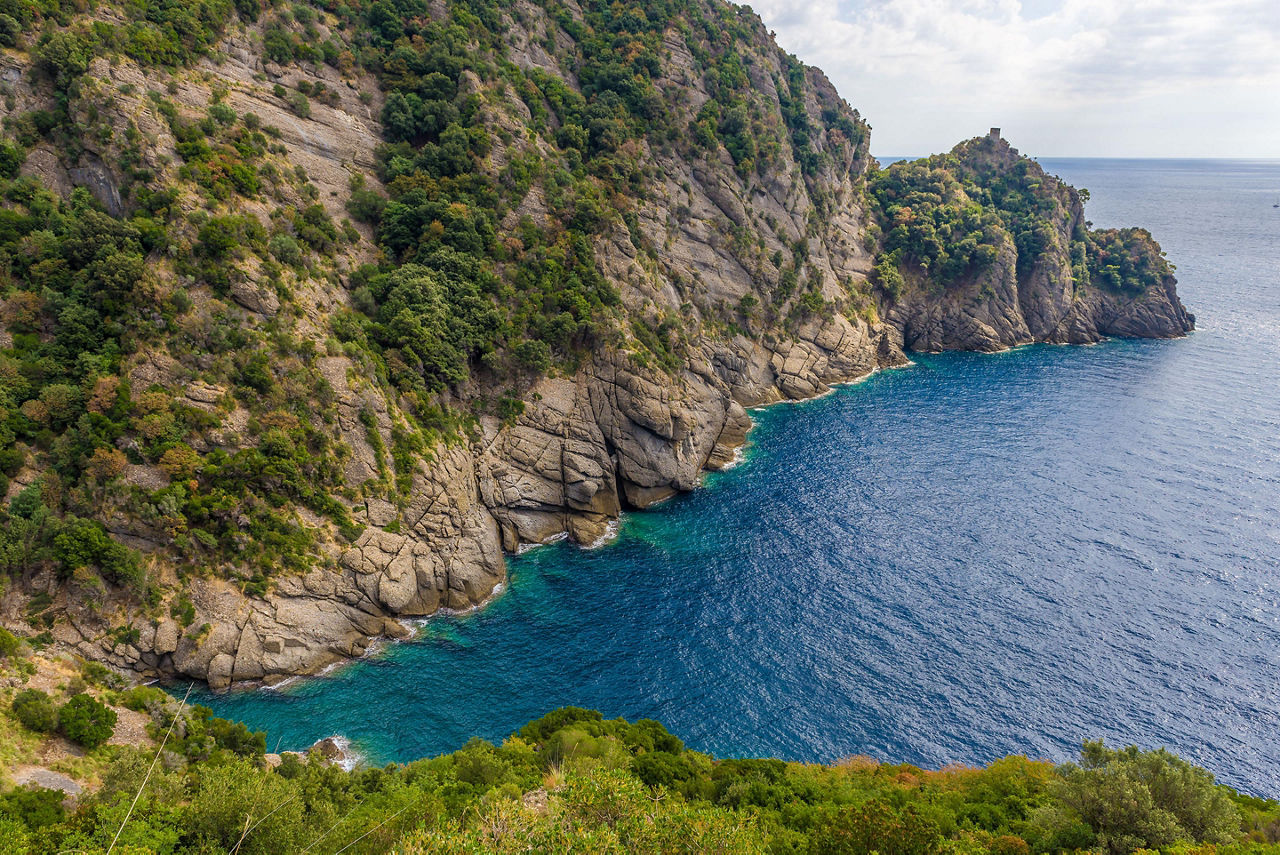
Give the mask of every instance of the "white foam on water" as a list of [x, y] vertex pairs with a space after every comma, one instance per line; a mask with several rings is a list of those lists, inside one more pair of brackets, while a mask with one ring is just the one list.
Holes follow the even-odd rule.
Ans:
[[721, 467], [719, 471], [727, 471], [735, 468], [746, 461], [746, 456], [747, 444], [743, 444], [734, 448], [731, 460]]
[[295, 674], [273, 684], [268, 685], [264, 684], [259, 688], [262, 691], [278, 692], [295, 683], [303, 679], [309, 675]]
[[826, 390], [805, 398], [791, 399], [784, 399], [747, 408], [748, 413], [763, 411], [778, 405], [797, 405], [823, 398], [831, 394], [841, 387], [861, 384], [882, 371], [913, 367], [918, 364], [908, 359], [904, 364], [885, 368], [874, 368], [864, 374], [847, 380], [830, 382]]
[[[437, 616], [453, 616], [467, 614], [478, 611], [493, 602], [505, 589], [505, 584], [499, 581], [485, 599], [462, 609], [454, 609], [446, 607], [439, 608], [432, 615], [416, 620], [419, 626], [425, 627], [427, 621]], [[568, 535], [559, 535], [554, 539], [562, 539]]]
[[516, 555], [522, 555], [534, 549], [557, 542], [564, 540], [568, 537], [568, 532], [560, 532], [538, 543], [521, 543], [517, 545]]
[[610, 520], [607, 524], [604, 533], [589, 545], [584, 545], [582, 549], [592, 550], [600, 548], [615, 540], [621, 528], [622, 520], [621, 515], [618, 519]]
[[426, 623], [427, 617], [420, 618], [400, 618], [397, 622], [408, 634], [406, 638], [398, 639], [392, 639], [393, 643], [399, 643], [406, 640], [412, 640]]
[[340, 733], [328, 737], [341, 752], [341, 758], [334, 764], [348, 772], [352, 771], [360, 765], [365, 759], [362, 753], [355, 749], [351, 741]]

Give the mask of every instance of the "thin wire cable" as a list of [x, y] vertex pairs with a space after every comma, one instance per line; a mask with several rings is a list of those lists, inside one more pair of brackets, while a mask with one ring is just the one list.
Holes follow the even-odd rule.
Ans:
[[254, 797], [249, 809], [246, 814], [245, 823], [245, 828], [240, 838], [227, 855], [234, 855], [239, 849], [248, 833], [256, 824], [251, 827], [252, 817], [252, 811], [256, 809], [257, 803], [266, 788], [266, 777], [260, 777]]
[[189, 686], [180, 705], [180, 709], [171, 722], [147, 772], [135, 796], [125, 817], [115, 835], [107, 851], [107, 855], [112, 852], [142, 793], [172, 731], [183, 711], [187, 700], [194, 686], [194, 681]]
[[339, 855], [343, 852], [381, 827], [409, 809], [413, 804], [407, 805], [395, 814], [384, 820], [359, 837], [353, 840], [341, 849], [337, 850], [333, 855]]
[[248, 834], [273, 814], [298, 798], [301, 793], [297, 793], [266, 814], [257, 821], [247, 828], [231, 851], [230, 849], [228, 854], [238, 851], [244, 840], [247, 838]]
[[318, 843], [330, 834], [340, 825], [348, 819], [355, 810], [363, 805], [364, 800], [360, 800], [350, 808], [344, 816], [332, 825], [304, 849], [298, 855], [304, 855], [308, 852]]

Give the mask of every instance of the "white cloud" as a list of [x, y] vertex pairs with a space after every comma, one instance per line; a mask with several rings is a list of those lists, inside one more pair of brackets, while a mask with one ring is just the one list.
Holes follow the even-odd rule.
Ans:
[[[1090, 153], [1142, 153], [1141, 127], [1145, 124], [1152, 133], [1146, 154], [1187, 154], [1185, 134], [1173, 149], [1164, 130], [1178, 119], [1167, 112], [1171, 105], [1192, 115], [1213, 115], [1219, 130], [1223, 119], [1240, 123], [1231, 140], [1198, 139], [1201, 154], [1280, 154], [1280, 13], [1275, 0], [969, 0], [759, 0], [754, 6], [785, 48], [827, 71], [849, 101], [871, 118], [880, 138], [902, 146], [926, 131], [925, 148], [937, 149], [977, 132], [983, 121], [1015, 128], [1025, 118], [1045, 140], [1070, 140], [1080, 127], [1107, 128], [1108, 117], [1129, 130], [1111, 142], [1127, 151]], [[1239, 104], [1240, 115], [1220, 115], [1225, 104]], [[1228, 150], [1246, 142], [1255, 150]], [[1056, 154], [1076, 153], [1051, 145]], [[1270, 139], [1270, 151], [1256, 150]]]

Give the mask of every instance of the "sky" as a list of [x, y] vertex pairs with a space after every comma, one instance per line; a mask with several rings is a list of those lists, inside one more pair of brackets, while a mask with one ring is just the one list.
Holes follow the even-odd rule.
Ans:
[[785, 49], [825, 71], [842, 94], [872, 124], [872, 152], [877, 155], [923, 155], [945, 150], [996, 125], [1016, 148], [1032, 156], [1165, 157], [1280, 157], [1280, 0], [755, 0], [751, 4]]

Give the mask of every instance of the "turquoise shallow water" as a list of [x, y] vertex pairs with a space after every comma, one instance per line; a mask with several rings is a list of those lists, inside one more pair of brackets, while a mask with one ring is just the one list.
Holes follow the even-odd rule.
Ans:
[[986, 761], [1011, 751], [1065, 760], [1085, 737], [1168, 746], [1251, 792], [1280, 797], [1280, 399], [1280, 209], [1280, 162], [1044, 161], [1046, 167], [1094, 193], [1088, 213], [1099, 225], [1147, 224], [1179, 267], [1180, 290], [1201, 329], [1180, 341], [1115, 341], [1089, 348], [1031, 347], [997, 355], [934, 355], [816, 401], [760, 411], [745, 465], [708, 478], [706, 488], [626, 519], [615, 543], [590, 552], [562, 542], [510, 560], [510, 586], [482, 611], [428, 620], [416, 641], [388, 645], [376, 656], [278, 691], [241, 691], [199, 700], [267, 732], [269, 745], [296, 749], [335, 732], [351, 738], [373, 761], [404, 760], [454, 749], [474, 735], [496, 740], [553, 707], [573, 703], [616, 715], [657, 717], [694, 747], [714, 753], [828, 760], [858, 753], [928, 765]]

